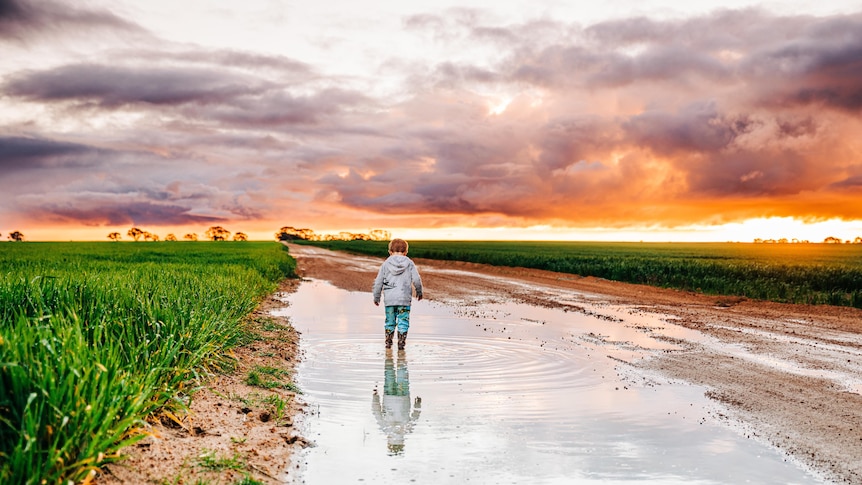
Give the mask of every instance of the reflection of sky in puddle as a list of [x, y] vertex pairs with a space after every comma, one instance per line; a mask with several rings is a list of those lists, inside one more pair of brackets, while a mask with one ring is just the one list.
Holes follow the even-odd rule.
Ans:
[[816, 483], [815, 479], [787, 462], [781, 454], [719, 425], [708, 412], [712, 405], [698, 387], [665, 383], [618, 373], [616, 359], [631, 360], [674, 345], [653, 336], [669, 336], [670, 324], [623, 308], [603, 306], [603, 313], [617, 319], [510, 303], [479, 307], [451, 307], [428, 301], [414, 303], [406, 352], [387, 355], [383, 347], [382, 309], [372, 305], [370, 293], [347, 292], [318, 281], [305, 282], [289, 299], [290, 306], [283, 311], [302, 334], [303, 355], [296, 378], [309, 408], [303, 424], [306, 436], [318, 445], [300, 454], [303, 483], [628, 483], [640, 480], [655, 483]]

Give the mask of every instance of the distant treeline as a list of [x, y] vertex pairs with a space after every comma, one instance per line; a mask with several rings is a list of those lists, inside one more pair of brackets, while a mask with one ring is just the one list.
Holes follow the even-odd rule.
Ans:
[[[137, 242], [142, 239], [145, 241], [151, 241], [155, 242], [160, 240], [159, 236], [155, 234], [137, 227], [132, 227], [127, 231], [127, 235]], [[231, 235], [230, 231], [221, 226], [211, 226], [205, 232], [206, 238], [215, 241], [227, 241]], [[233, 241], [248, 241], [248, 235], [242, 232], [236, 232], [233, 236]], [[106, 237], [112, 241], [118, 241], [122, 240], [122, 235], [118, 232], [111, 232]], [[198, 241], [198, 235], [195, 233], [187, 233], [182, 238], [187, 241]], [[178, 241], [177, 235], [170, 233], [165, 236], [165, 241]]]
[[305, 228], [295, 228], [290, 226], [286, 226], [279, 229], [275, 236], [277, 240], [282, 241], [304, 240], [309, 241], [389, 241], [392, 234], [388, 231], [376, 229], [366, 233], [340, 232], [334, 235], [329, 234], [323, 235], [315, 233], [315, 231]]
[[[707, 294], [737, 296], [781, 302], [840, 305], [862, 308], [862, 245], [800, 244], [774, 245], [735, 243], [608, 243], [586, 242], [542, 242], [410, 241], [409, 255], [414, 258], [462, 261], [495, 265], [532, 268], [633, 283], [700, 292]], [[387, 255], [387, 243], [372, 241], [310, 241], [305, 243], [332, 249], [379, 256]]]
[[[760, 244], [810, 244], [810, 240], [800, 240], [795, 238], [791, 239], [784, 238], [776, 239], [769, 239], [755, 238], [753, 242]], [[852, 240], [843, 240], [837, 237], [829, 236], [824, 239], [823, 244], [862, 244], [862, 237], [856, 237]]]

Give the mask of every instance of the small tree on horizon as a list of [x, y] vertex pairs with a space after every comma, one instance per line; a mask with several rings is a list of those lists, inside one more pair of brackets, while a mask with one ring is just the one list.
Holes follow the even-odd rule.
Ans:
[[198, 241], [198, 237], [196, 233], [188, 233], [183, 236], [183, 239], [190, 241]]
[[24, 234], [19, 231], [15, 231], [11, 232], [7, 237], [10, 241], [20, 242], [24, 240]]
[[220, 226], [213, 226], [208, 228], [205, 233], [208, 239], [215, 241], [224, 241], [228, 239], [231, 233], [226, 229]]
[[141, 229], [136, 227], [133, 227], [128, 230], [127, 235], [131, 237], [137, 242], [145, 233], [146, 232]]
[[238, 232], [234, 234], [233, 239], [235, 241], [247, 241], [248, 239], [248, 235], [242, 232]]
[[177, 241], [177, 239], [175, 235], [171, 233], [170, 233], [165, 237], [165, 241]]
[[121, 240], [122, 236], [119, 232], [110, 232], [107, 237], [112, 241], [116, 242]]

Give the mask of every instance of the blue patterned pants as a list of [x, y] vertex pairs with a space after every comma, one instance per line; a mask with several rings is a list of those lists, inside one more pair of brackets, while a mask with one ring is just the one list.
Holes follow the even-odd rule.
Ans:
[[385, 306], [385, 313], [386, 318], [385, 323], [385, 330], [389, 332], [393, 331], [397, 328], [398, 333], [407, 333], [409, 326], [410, 306]]

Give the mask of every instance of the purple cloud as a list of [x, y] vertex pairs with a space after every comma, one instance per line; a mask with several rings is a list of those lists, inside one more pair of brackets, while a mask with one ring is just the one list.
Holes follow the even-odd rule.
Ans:
[[6, 137], [0, 136], [0, 175], [19, 171], [64, 168], [85, 168], [97, 164], [96, 156], [102, 151], [85, 145], [36, 138], [14, 137]]
[[39, 35], [54, 34], [61, 32], [69, 33], [80, 30], [98, 30], [103, 29], [141, 34], [145, 32], [141, 27], [134, 23], [117, 16], [109, 12], [77, 7], [66, 3], [47, 0], [34, 1], [20, 0], [0, 0], [0, 40], [26, 41]]
[[211, 224], [225, 222], [224, 218], [195, 215], [190, 213], [191, 209], [187, 207], [167, 204], [156, 204], [148, 202], [139, 202], [113, 203], [109, 205], [98, 204], [96, 200], [77, 199], [73, 204], [53, 205], [46, 205], [32, 211], [29, 215], [36, 220], [57, 223], [73, 223], [88, 226], [105, 226], [128, 225], [137, 226], [156, 225], [160, 226], [174, 225]]
[[85, 64], [74, 64], [46, 71], [21, 73], [5, 83], [2, 88], [7, 94], [35, 101], [75, 101], [81, 103], [95, 103], [106, 108], [113, 108], [129, 104], [176, 105], [190, 103], [206, 104], [224, 102], [244, 94], [256, 94], [264, 91], [267, 87], [260, 81], [213, 69], [191, 68], [135, 68]]

